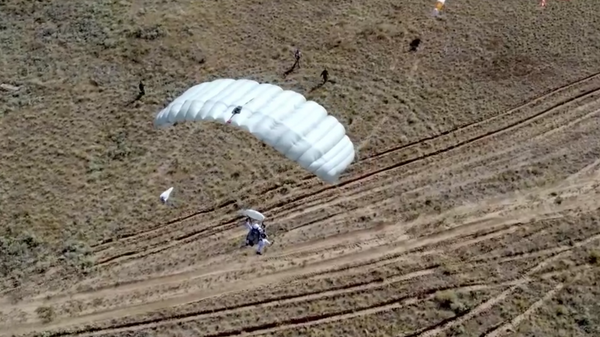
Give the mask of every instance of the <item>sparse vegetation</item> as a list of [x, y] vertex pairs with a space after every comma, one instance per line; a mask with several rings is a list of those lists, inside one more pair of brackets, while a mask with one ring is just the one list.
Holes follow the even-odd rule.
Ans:
[[48, 323], [54, 320], [55, 316], [55, 314], [54, 309], [50, 306], [39, 306], [35, 311], [39, 319], [44, 323]]
[[[265, 336], [417, 336], [431, 332], [445, 337], [491, 335], [515, 321], [513, 336], [600, 336], [599, 250], [597, 180], [600, 126], [597, 116], [600, 54], [596, 11], [591, 1], [548, 1], [548, 8], [538, 11], [535, 1], [450, 2], [442, 20], [427, 17], [428, 4], [405, 1], [216, 1], [11, 1], [0, 3], [0, 217], [0, 332], [17, 336], [89, 333], [112, 337], [261, 334]], [[357, 158], [339, 185], [331, 189], [246, 132], [213, 123], [181, 123], [167, 130], [156, 130], [151, 123], [156, 113], [193, 84], [224, 77], [248, 78], [297, 91], [318, 102], [342, 122], [356, 146]], [[248, 207], [264, 211], [275, 243], [262, 257], [240, 247], [243, 228], [236, 223], [237, 210]], [[157, 194], [175, 185], [176, 208], [161, 207]], [[301, 68], [282, 78], [292, 62], [294, 48], [302, 49]], [[322, 69], [327, 69], [331, 79], [325, 85], [317, 86]], [[409, 53], [410, 41], [421, 40], [418, 50]], [[143, 80], [143, 96], [137, 89]]]
[[596, 250], [592, 250], [589, 252], [589, 256], [588, 260], [590, 264], [596, 265], [600, 264], [600, 251]]
[[438, 303], [442, 309], [453, 311], [454, 313], [458, 314], [466, 310], [466, 308], [460, 300], [458, 295], [454, 292], [450, 291], [444, 291], [436, 294], [435, 299]]

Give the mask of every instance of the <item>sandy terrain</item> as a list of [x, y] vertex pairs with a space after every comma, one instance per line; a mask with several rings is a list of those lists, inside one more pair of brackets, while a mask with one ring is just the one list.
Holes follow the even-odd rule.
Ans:
[[[592, 1], [550, 1], [543, 11], [536, 1], [510, 0], [491, 2], [449, 0], [442, 20], [430, 18], [433, 1], [280, 1], [262, 0], [210, 1], [83, 1], [69, 3], [11, 0], [0, 2], [0, 91], [0, 225], [0, 335], [5, 336], [436, 336], [600, 336], [600, 113], [600, 25]], [[337, 186], [326, 185], [245, 133], [215, 124], [183, 124], [167, 130], [152, 129], [154, 114], [193, 84], [222, 77], [251, 78], [300, 92], [322, 104], [345, 125], [360, 154]], [[239, 247], [245, 234], [236, 211], [247, 206], [265, 212], [274, 243], [262, 257]], [[176, 209], [159, 206], [158, 195], [169, 186], [176, 186]], [[292, 65], [295, 46], [303, 51], [302, 67], [284, 79], [281, 74]], [[329, 70], [332, 82], [313, 90], [324, 68]], [[416, 53], [408, 52], [408, 43], [417, 36], [424, 42]], [[135, 102], [139, 80], [145, 83], [146, 95]]]

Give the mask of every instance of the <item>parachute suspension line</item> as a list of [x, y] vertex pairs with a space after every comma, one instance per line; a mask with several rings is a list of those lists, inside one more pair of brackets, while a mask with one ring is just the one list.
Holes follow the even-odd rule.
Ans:
[[[385, 114], [387, 115], [380, 119], [379, 123], [374, 127], [366, 138], [359, 144], [357, 148], [357, 152], [363, 149], [369, 142], [378, 131], [388, 122], [390, 114]], [[407, 77], [410, 83], [408, 90], [409, 96], [412, 94], [412, 82], [414, 81], [414, 77], [418, 67], [419, 60], [417, 58], [413, 63], [411, 70]]]
[[168, 168], [169, 167], [171, 167], [174, 161], [176, 161], [179, 154], [183, 148], [185, 144], [188, 144], [188, 141], [197, 130], [197, 125], [193, 124], [189, 133], [184, 137], [184, 141], [183, 142], [179, 142], [179, 146], [177, 147], [173, 153], [173, 157], [169, 162]]

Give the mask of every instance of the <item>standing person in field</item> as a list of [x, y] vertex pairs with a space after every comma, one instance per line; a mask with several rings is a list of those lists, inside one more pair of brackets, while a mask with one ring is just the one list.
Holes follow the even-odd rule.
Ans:
[[321, 74], [320, 76], [321, 76], [323, 80], [322, 84], [325, 84], [328, 80], [328, 73], [327, 69], [324, 69]]
[[295, 61], [295, 62], [294, 66], [292, 68], [298, 67], [298, 70], [301, 66], [300, 65], [300, 61], [302, 54], [301, 52], [297, 47], [294, 53]]
[[296, 68], [296, 66], [299, 70], [300, 66], [300, 60], [302, 56], [302, 54], [298, 48], [296, 48], [294, 54], [295, 61], [291, 68], [290, 68], [286, 71], [285, 71], [283, 75], [284, 77], [292, 73]]

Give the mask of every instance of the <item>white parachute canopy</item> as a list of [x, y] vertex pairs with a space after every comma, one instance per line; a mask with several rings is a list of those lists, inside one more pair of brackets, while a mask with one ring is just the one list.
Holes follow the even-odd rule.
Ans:
[[333, 116], [328, 115], [324, 107], [313, 101], [307, 101], [303, 95], [272, 84], [262, 83], [244, 79], [220, 79], [210, 82], [201, 83], [190, 88], [157, 114], [154, 123], [156, 127], [170, 126], [177, 122], [192, 121], [214, 121], [235, 126], [249, 132], [262, 141], [328, 183], [337, 183], [340, 176], [352, 162], [355, 156], [354, 145], [346, 134], [344, 126]]
[[265, 216], [261, 213], [255, 210], [250, 209], [246, 209], [241, 211], [242, 215], [246, 216], [252, 219], [257, 221], [262, 222], [265, 220]]
[[166, 203], [170, 197], [170, 196], [174, 189], [174, 187], [170, 187], [170, 188], [160, 194], [160, 200], [164, 203]]

